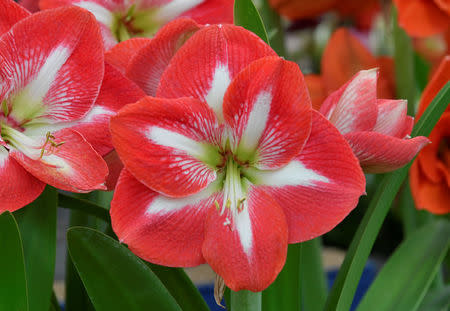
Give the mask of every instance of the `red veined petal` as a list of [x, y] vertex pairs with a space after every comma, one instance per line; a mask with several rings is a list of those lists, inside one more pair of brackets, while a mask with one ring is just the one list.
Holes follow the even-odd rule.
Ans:
[[42, 192], [45, 188], [45, 184], [33, 176], [29, 173], [11, 157], [10, 157], [8, 152], [4, 147], [0, 146], [0, 180], [2, 180], [2, 185], [0, 188], [0, 214], [6, 211], [12, 212], [19, 209], [35, 200]]
[[256, 292], [264, 290], [273, 282], [284, 265], [286, 257], [288, 231], [285, 216], [282, 210], [273, 199], [262, 190], [257, 187], [250, 186], [243, 210], [232, 220], [226, 211], [221, 215], [219, 209], [209, 208], [205, 229], [205, 240], [202, 248], [204, 257], [213, 270], [224, 279], [225, 284], [234, 291], [245, 289]]
[[216, 179], [215, 165], [219, 164], [218, 146], [220, 139], [220, 133], [214, 113], [207, 105], [193, 98], [167, 99], [147, 97], [136, 103], [125, 107], [115, 117], [111, 118], [111, 129], [114, 145], [126, 168], [142, 183], [153, 190], [172, 197], [181, 197], [198, 192]]
[[377, 119], [378, 109], [377, 105], [376, 84], [378, 74], [376, 70], [363, 70], [358, 73], [349, 81], [338, 90], [331, 94], [325, 101], [320, 110], [321, 113], [337, 127], [342, 134], [358, 131], [368, 131], [372, 130], [376, 123]]
[[225, 94], [223, 109], [225, 121], [233, 131], [234, 139], [232, 148], [241, 161], [250, 161], [256, 167], [262, 169], [275, 169], [283, 166], [299, 153], [309, 136], [311, 125], [311, 104], [308, 91], [302, 74], [297, 64], [286, 61], [278, 57], [266, 57], [253, 62], [239, 73], [233, 80]]
[[109, 64], [105, 64], [105, 74], [100, 91], [99, 95], [93, 107], [85, 117], [77, 122], [77, 125], [71, 128], [78, 131], [92, 146], [102, 157], [113, 149], [109, 125], [110, 118], [118, 112], [121, 108], [127, 104], [134, 103], [146, 94], [135, 84], [124, 76], [117, 70]]
[[120, 174], [124, 167], [115, 149], [109, 153], [103, 157], [108, 167], [109, 174], [106, 180], [106, 187], [108, 191], [111, 191], [115, 189]]
[[39, 11], [39, 0], [19, 0], [18, 2], [19, 4], [30, 12], [33, 13]]
[[192, 196], [174, 199], [163, 196], [145, 186], [132, 176], [125, 168], [121, 173], [111, 206], [111, 219], [113, 228], [120, 241], [127, 244], [131, 251], [146, 261], [167, 266], [189, 267], [198, 265], [205, 262], [201, 251], [204, 238], [204, 225], [208, 210], [213, 206], [217, 195], [208, 188]]
[[344, 135], [353, 150], [365, 172], [370, 173], [379, 173], [388, 172], [399, 168], [405, 165], [414, 158], [415, 155], [425, 146], [430, 142], [426, 137], [420, 136], [410, 139], [402, 139], [381, 134], [374, 132], [357, 132]]
[[410, 133], [404, 134], [406, 125], [409, 129], [410, 123], [407, 114], [407, 100], [383, 100], [377, 100], [378, 110], [378, 114], [376, 123], [372, 131], [382, 134], [399, 138], [403, 138]]
[[135, 54], [142, 48], [151, 42], [152, 39], [146, 38], [133, 38], [121, 42], [117, 44], [106, 52], [105, 53], [105, 61], [113, 66], [117, 69], [123, 74], [125, 74], [126, 69], [129, 63]]
[[104, 184], [108, 171], [107, 165], [101, 157], [79, 133], [70, 129], [63, 129], [53, 134], [55, 144], [65, 142], [57, 147], [53, 147], [49, 144], [47, 144], [41, 158], [35, 159], [31, 159], [19, 151], [14, 150], [10, 152], [14, 159], [18, 161], [25, 169], [37, 178], [50, 185], [60, 189], [75, 192], [87, 192], [99, 189], [103, 190], [106, 189]]
[[281, 169], [270, 171], [259, 171], [247, 172], [250, 179], [273, 198], [284, 211], [289, 229], [289, 243], [297, 243], [312, 239], [331, 230], [340, 222], [356, 207], [359, 198], [365, 191], [365, 178], [357, 160], [348, 144], [343, 137], [333, 125], [317, 112], [313, 110], [312, 117], [312, 127], [310, 137], [299, 155], [291, 162]]
[[184, 97], [194, 97], [206, 102], [212, 107], [219, 119], [222, 120], [222, 107], [223, 97], [229, 84], [236, 75], [245, 67], [255, 60], [267, 56], [276, 56], [275, 52], [264, 42], [254, 34], [240, 27], [229, 25], [211, 25], [196, 32], [175, 55], [161, 78], [159, 87], [157, 91], [157, 97], [175, 98]]
[[2, 0], [0, 3], [0, 36], [6, 32], [15, 24], [22, 19], [31, 15], [26, 9], [18, 4], [12, 0]]
[[398, 20], [399, 24], [410, 36], [421, 37], [429, 36], [443, 32], [450, 26], [450, 18], [434, 1], [424, 0], [393, 0], [398, 9]]
[[193, 34], [202, 27], [191, 19], [181, 18], [168, 24], [158, 32], [151, 42], [137, 52], [127, 67], [126, 75], [144, 90], [147, 95], [155, 96], [161, 77], [166, 68], [173, 57], [178, 50]]
[[84, 10], [77, 8], [63, 8], [55, 10], [48, 10], [36, 13], [14, 25], [10, 31], [0, 38], [0, 58], [2, 62], [0, 69], [0, 79], [4, 81], [2, 97], [11, 101], [9, 117], [21, 122], [41, 118], [43, 122], [71, 121], [82, 118], [91, 108], [98, 94], [103, 75], [103, 49], [98, 26], [93, 16]]
[[233, 10], [234, 0], [205, 0], [195, 7], [185, 12], [180, 16], [184, 17], [188, 17], [193, 19], [197, 22], [201, 24], [213, 24], [224, 23], [233, 24]]

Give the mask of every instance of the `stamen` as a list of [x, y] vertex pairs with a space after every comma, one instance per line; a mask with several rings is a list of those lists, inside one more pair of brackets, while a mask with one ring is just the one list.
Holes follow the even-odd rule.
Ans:
[[[56, 148], [57, 148], [64, 144], [65, 142], [56, 143], [54, 140], [56, 138], [49, 132], [47, 132], [46, 135], [46, 140], [41, 148], [40, 157], [38, 158], [42, 159], [42, 156], [43, 158], [45, 152], [47, 151], [47, 156], [48, 155], [54, 153]], [[47, 150], [46, 149], [48, 143], [50, 143], [50, 148]]]
[[[231, 157], [227, 159], [225, 176], [224, 187], [223, 185], [224, 196], [222, 208], [220, 213], [222, 216], [225, 211], [227, 212], [227, 221], [224, 222], [224, 225], [230, 225], [234, 226], [232, 220], [236, 218], [238, 213], [242, 212], [245, 208], [245, 200], [246, 202], [245, 192], [242, 186], [242, 184], [239, 164]], [[234, 227], [229, 229], [234, 230]]]

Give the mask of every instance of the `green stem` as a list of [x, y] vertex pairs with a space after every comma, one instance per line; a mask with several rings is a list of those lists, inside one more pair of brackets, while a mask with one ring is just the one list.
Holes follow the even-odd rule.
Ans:
[[302, 300], [303, 310], [314, 311], [321, 311], [324, 307], [327, 295], [327, 285], [322, 262], [322, 247], [320, 238], [315, 238], [315, 239], [301, 243], [300, 260], [300, 271], [302, 294]]
[[256, 293], [246, 290], [242, 290], [237, 292], [231, 291], [231, 309], [235, 311], [261, 311], [261, 292], [256, 292]]

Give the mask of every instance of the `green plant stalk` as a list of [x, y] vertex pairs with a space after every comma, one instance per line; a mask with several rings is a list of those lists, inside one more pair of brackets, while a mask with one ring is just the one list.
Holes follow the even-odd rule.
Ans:
[[[412, 162], [398, 170], [384, 176], [380, 185], [353, 239], [326, 303], [325, 310], [332, 311], [349, 311], [355, 291], [367, 260], [374, 243], [382, 224], [397, 193], [407, 175]], [[447, 107], [450, 100], [450, 82], [448, 82], [440, 91], [430, 104], [421, 118], [414, 128], [412, 132], [413, 137], [421, 135], [428, 136], [444, 111]]]
[[276, 279], [267, 289], [262, 292], [262, 311], [275, 311], [279, 310], [294, 311], [300, 310], [301, 304], [301, 289], [300, 287], [301, 283], [300, 272], [301, 268], [300, 263], [301, 243], [293, 244], [288, 245], [288, 250], [285, 264], [282, 270], [279, 274]]
[[322, 262], [322, 249], [321, 238], [319, 237], [312, 240], [301, 243], [300, 260], [300, 270], [302, 298], [302, 303], [303, 307], [302, 310], [309, 311], [321, 311], [324, 307], [327, 295], [327, 284]]
[[246, 290], [242, 290], [237, 292], [231, 291], [230, 296], [231, 294], [231, 309], [237, 311], [261, 311], [261, 292], [253, 292]]

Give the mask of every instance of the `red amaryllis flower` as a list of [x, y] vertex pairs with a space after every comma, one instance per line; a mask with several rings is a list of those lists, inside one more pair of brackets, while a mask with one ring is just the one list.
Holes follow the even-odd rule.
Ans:
[[425, 37], [444, 32], [450, 27], [450, 0], [393, 0], [398, 10], [398, 21], [400, 26], [410, 35], [416, 37]]
[[[450, 212], [450, 107], [443, 114], [430, 135], [431, 144], [425, 147], [419, 154], [412, 166], [410, 172], [410, 183], [413, 196], [418, 209], [425, 209], [436, 214], [444, 214]], [[425, 110], [439, 91], [450, 79], [450, 56], [446, 56], [439, 66], [436, 72], [424, 91], [421, 99], [417, 116], [420, 117]]]
[[373, 69], [359, 72], [348, 82], [329, 96], [321, 107], [320, 112], [335, 125], [348, 141], [365, 172], [378, 173], [392, 171], [405, 165], [429, 142], [427, 138], [421, 136], [409, 139], [409, 135], [413, 126], [413, 118], [407, 115], [407, 100], [376, 99], [378, 70]]
[[125, 107], [110, 121], [114, 145], [125, 166], [120, 176], [112, 204], [111, 214], [113, 228], [120, 240], [128, 245], [133, 252], [146, 260], [162, 265], [188, 267], [208, 262], [232, 290], [247, 289], [260, 292], [271, 283], [284, 265], [288, 244], [308, 240], [329, 231], [354, 208], [365, 187], [364, 176], [350, 148], [338, 131], [323, 117], [312, 109], [303, 77], [297, 65], [281, 59], [261, 40], [253, 34], [239, 27], [229, 25], [204, 27], [195, 33], [174, 56], [162, 77], [155, 97], [147, 97], [136, 103]]
[[323, 53], [321, 63], [321, 75], [307, 75], [305, 78], [311, 95], [313, 106], [316, 110], [321, 106], [325, 98], [344, 84], [354, 76], [358, 71], [378, 67], [380, 71], [379, 83], [377, 88], [379, 97], [384, 98], [393, 98], [395, 86], [394, 82], [393, 59], [386, 57], [375, 57], [348, 28], [339, 28], [332, 35]]
[[[39, 195], [46, 184], [65, 190], [76, 192], [86, 192], [96, 189], [103, 189], [108, 170], [103, 160], [81, 134], [70, 128], [89, 113], [99, 92], [104, 70], [102, 41], [96, 21], [90, 13], [78, 8], [59, 9], [40, 13], [25, 17], [30, 14], [12, 1], [2, 0], [0, 4], [0, 17], [2, 30], [7, 32], [0, 37], [0, 94], [1, 107], [0, 116], [0, 175], [3, 182], [0, 192], [0, 212], [6, 210], [13, 211], [29, 203]], [[5, 21], [9, 21], [11, 29], [7, 30], [7, 26]]]
[[232, 23], [233, 19], [233, 0], [146, 0], [142, 1], [126, 0], [40, 0], [40, 5], [41, 9], [53, 8], [61, 6], [72, 5], [78, 6], [86, 9], [93, 13], [101, 26], [103, 36], [106, 49], [109, 49], [117, 43], [133, 37], [148, 37], [154, 35], [159, 28], [168, 22], [178, 17], [190, 17], [202, 24], [215, 23]]

